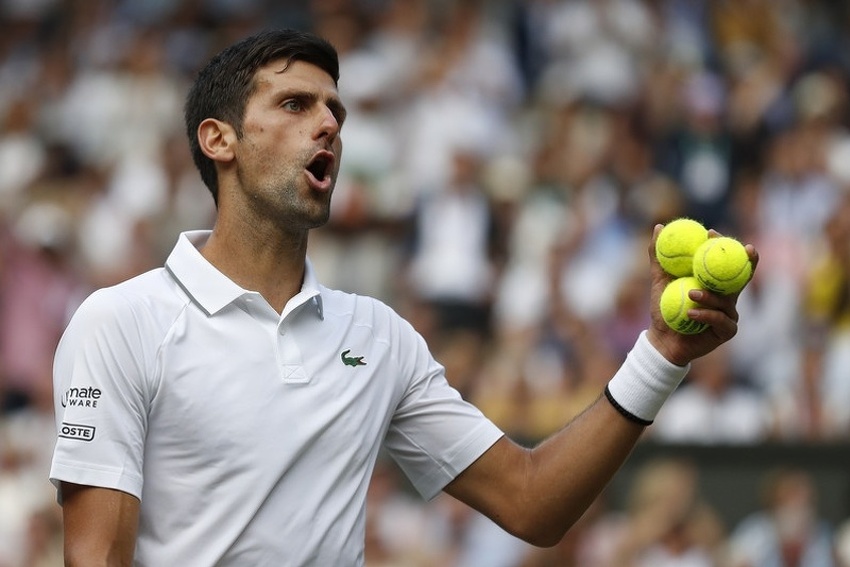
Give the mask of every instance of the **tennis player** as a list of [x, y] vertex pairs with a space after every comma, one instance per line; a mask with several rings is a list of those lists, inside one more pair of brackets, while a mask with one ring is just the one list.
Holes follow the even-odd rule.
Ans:
[[[652, 322], [597, 401], [559, 432], [532, 450], [517, 445], [451, 387], [421, 336], [391, 308], [375, 299], [323, 288], [306, 256], [309, 231], [326, 223], [342, 152], [341, 131], [347, 112], [337, 90], [338, 60], [333, 46], [309, 33], [286, 30], [263, 32], [236, 43], [213, 58], [197, 77], [184, 108], [194, 160], [218, 207], [213, 230], [182, 233], [163, 267], [91, 294], [73, 317], [56, 352], [54, 378], [58, 437], [50, 475], [63, 506], [66, 564], [70, 566], [360, 566], [364, 560], [364, 503], [373, 465], [384, 447], [426, 500], [444, 491], [489, 516], [505, 530], [539, 546], [554, 545], [599, 494], [688, 369], [690, 362], [736, 335], [736, 299], [702, 292], [695, 298], [705, 306], [692, 315], [711, 329], [690, 337], [669, 331], [654, 307]], [[654, 306], [667, 278], [651, 258]]]

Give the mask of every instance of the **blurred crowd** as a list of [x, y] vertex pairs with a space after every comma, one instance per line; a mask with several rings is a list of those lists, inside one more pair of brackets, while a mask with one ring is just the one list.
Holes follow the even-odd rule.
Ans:
[[[647, 248], [654, 224], [685, 215], [756, 246], [762, 255], [756, 276], [739, 299], [740, 331], [734, 341], [697, 363], [644, 438], [660, 443], [730, 444], [847, 442], [850, 433], [850, 4], [831, 0], [0, 0], [0, 567], [61, 566], [61, 519], [47, 475], [54, 437], [51, 379], [53, 351], [71, 313], [90, 291], [161, 265], [180, 231], [210, 227], [215, 208], [189, 156], [182, 118], [183, 96], [198, 67], [222, 47], [255, 30], [273, 26], [311, 29], [333, 42], [341, 56], [340, 91], [350, 113], [343, 130], [344, 158], [329, 225], [312, 234], [310, 256], [324, 284], [379, 297], [410, 319], [428, 341], [455, 386], [517, 440], [531, 444], [552, 433], [596, 398], [648, 320]], [[762, 506], [736, 525], [727, 525], [700, 493], [699, 471], [681, 459], [650, 462], [634, 477], [626, 507], [613, 508], [602, 498], [558, 547], [543, 551], [521, 544], [478, 515], [442, 495], [428, 504], [410, 495], [392, 462], [379, 462], [370, 494], [367, 566], [552, 567], [829, 567], [850, 566], [850, 523], [825, 522], [817, 510], [818, 488], [806, 470], [765, 471]]]

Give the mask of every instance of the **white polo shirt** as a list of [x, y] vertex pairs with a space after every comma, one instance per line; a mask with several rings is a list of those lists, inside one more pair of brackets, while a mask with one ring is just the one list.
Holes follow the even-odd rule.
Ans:
[[75, 314], [57, 349], [54, 374], [58, 437], [50, 480], [113, 488], [130, 493], [142, 500], [135, 564], [145, 566], [343, 566], [363, 564], [365, 494], [382, 443], [425, 498], [431, 498], [502, 436], [502, 432], [447, 384], [442, 366], [433, 359], [423, 339], [389, 307], [374, 299], [330, 290], [318, 284], [309, 263], [302, 288], [279, 316], [259, 294], [242, 289], [207, 262], [197, 249], [209, 235], [207, 231], [183, 233], [164, 267], [92, 294]]

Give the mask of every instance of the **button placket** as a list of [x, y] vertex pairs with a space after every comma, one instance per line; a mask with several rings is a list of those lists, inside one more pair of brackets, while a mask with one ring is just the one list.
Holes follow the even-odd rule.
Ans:
[[285, 321], [281, 321], [278, 325], [277, 332], [278, 337], [277, 344], [280, 375], [283, 382], [291, 384], [304, 384], [310, 381], [309, 377], [303, 368], [303, 360], [301, 354], [301, 350], [297, 343], [291, 335], [287, 333], [288, 325]]

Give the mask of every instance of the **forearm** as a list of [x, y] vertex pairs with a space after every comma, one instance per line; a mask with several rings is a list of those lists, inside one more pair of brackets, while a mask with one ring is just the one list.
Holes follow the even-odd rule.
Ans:
[[671, 364], [656, 349], [644, 335], [637, 343], [625, 362], [608, 384], [605, 394], [563, 429], [528, 453], [527, 480], [523, 489], [533, 503], [528, 509], [535, 510], [536, 523], [532, 532], [545, 534], [543, 540], [557, 542], [598, 496], [629, 455], [646, 426], [652, 422], [663, 403], [683, 379], [688, 369]]
[[594, 501], [629, 455], [647, 424], [651, 422], [663, 402], [685, 375], [687, 368], [670, 364], [643, 336], [608, 385], [608, 391], [561, 430], [533, 449], [524, 449], [507, 439], [501, 440], [448, 486], [446, 491], [486, 514], [508, 531], [535, 545], [554, 545]]
[[522, 507], [528, 512], [527, 539], [538, 545], [554, 545], [581, 516], [602, 491], [631, 452], [644, 429], [641, 425], [622, 416], [605, 397], [600, 397], [597, 401], [559, 432], [528, 452], [526, 481], [522, 492], [526, 501]]
[[62, 483], [65, 565], [69, 567], [75, 566], [96, 567], [123, 567], [132, 565], [138, 521], [139, 501], [128, 494], [113, 490]]

